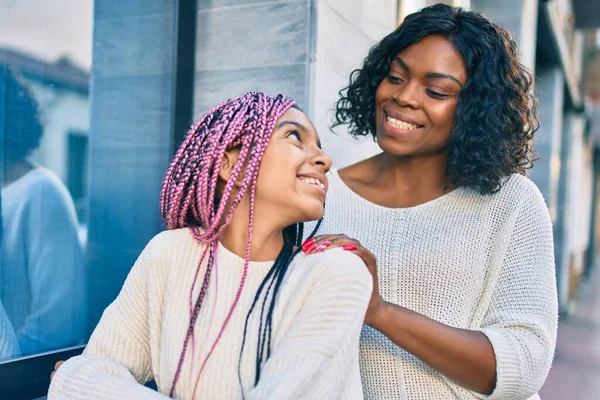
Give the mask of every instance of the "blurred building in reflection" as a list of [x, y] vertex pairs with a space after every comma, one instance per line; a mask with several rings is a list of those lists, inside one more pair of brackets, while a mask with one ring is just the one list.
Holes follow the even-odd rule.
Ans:
[[53, 171], [67, 187], [75, 203], [79, 222], [82, 226], [81, 239], [85, 245], [85, 230], [87, 210], [87, 176], [89, 129], [89, 87], [90, 73], [75, 65], [67, 58], [60, 58], [55, 62], [49, 63], [20, 51], [0, 48], [0, 62], [5, 64], [18, 73], [27, 84], [39, 105], [39, 116], [44, 128], [44, 136], [39, 146], [30, 159]]

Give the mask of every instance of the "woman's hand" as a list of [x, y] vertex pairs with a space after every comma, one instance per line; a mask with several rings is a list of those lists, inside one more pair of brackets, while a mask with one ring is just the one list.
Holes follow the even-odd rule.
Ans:
[[365, 262], [366, 266], [371, 274], [373, 281], [373, 290], [365, 318], [365, 324], [373, 326], [380, 317], [385, 305], [384, 301], [381, 297], [379, 291], [377, 269], [376, 258], [368, 249], [364, 248], [358, 240], [350, 238], [342, 234], [336, 234], [334, 235], [323, 235], [317, 236], [304, 242], [302, 246], [304, 254], [311, 254], [328, 250], [333, 248], [340, 247], [357, 255]]

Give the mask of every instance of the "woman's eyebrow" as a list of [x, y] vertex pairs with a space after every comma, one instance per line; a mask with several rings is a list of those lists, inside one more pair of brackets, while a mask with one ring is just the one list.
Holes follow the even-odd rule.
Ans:
[[431, 72], [426, 74], [427, 79], [428, 78], [437, 78], [448, 79], [453, 81], [458, 84], [461, 88], [463, 88], [463, 84], [456, 78], [453, 76], [449, 74]]
[[396, 56], [395, 58], [394, 56], [394, 61], [396, 61], [400, 66], [401, 67], [408, 72], [409, 72], [409, 68], [408, 67], [405, 63], [400, 57]]
[[[464, 85], [457, 79], [457, 78], [452, 75], [443, 73], [431, 72], [426, 74], [426, 78], [437, 78], [448, 79], [453, 81], [458, 84], [462, 89]], [[409, 68], [401, 58], [396, 56], [394, 59], [400, 66], [401, 67], [408, 72], [409, 72]]]

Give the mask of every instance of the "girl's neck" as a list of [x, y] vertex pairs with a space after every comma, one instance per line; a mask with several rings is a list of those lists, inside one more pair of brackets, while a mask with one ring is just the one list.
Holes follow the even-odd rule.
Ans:
[[[259, 262], [266, 261], [272, 261], [276, 259], [282, 248], [284, 241], [283, 234], [281, 229], [265, 227], [265, 224], [257, 223], [255, 218], [252, 234], [252, 243], [250, 261], [255, 261]], [[221, 234], [219, 238], [220, 242], [230, 251], [242, 258], [245, 258], [246, 252], [249, 227], [248, 222], [248, 213], [238, 208], [234, 214], [229, 224]]]

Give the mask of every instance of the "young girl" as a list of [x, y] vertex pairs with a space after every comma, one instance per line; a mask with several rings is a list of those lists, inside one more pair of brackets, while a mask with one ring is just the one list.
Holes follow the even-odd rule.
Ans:
[[[259, 92], [227, 101], [209, 111], [192, 127], [167, 172], [161, 196], [161, 213], [168, 230], [156, 236], [146, 247], [132, 269], [118, 298], [108, 307], [82, 355], [68, 360], [53, 377], [48, 399], [128, 398], [237, 399], [333, 398], [348, 399], [363, 398], [358, 363], [359, 335], [373, 284], [361, 258], [341, 249], [315, 256], [298, 255], [303, 221], [322, 219], [330, 159], [321, 149], [318, 136], [310, 120], [282, 95], [273, 98]], [[154, 378], [159, 394], [142, 385]]]

